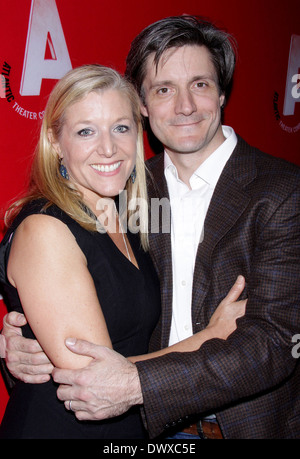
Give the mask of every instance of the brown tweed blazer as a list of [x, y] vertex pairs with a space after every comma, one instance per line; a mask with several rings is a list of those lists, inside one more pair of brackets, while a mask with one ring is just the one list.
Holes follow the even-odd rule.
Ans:
[[[226, 341], [215, 339], [206, 342], [198, 351], [190, 353], [175, 353], [137, 364], [144, 397], [144, 413], [149, 433], [152, 438], [164, 433], [170, 426], [181, 430], [186, 422], [191, 420], [193, 416], [215, 413], [225, 438], [300, 438], [300, 374], [299, 359], [292, 357], [293, 336], [300, 333], [300, 168], [284, 161], [265, 154], [250, 146], [239, 137], [237, 146], [225, 167], [217, 184], [205, 221], [203, 242], [199, 244], [194, 274], [192, 313], [194, 333], [206, 326], [213, 312], [233, 284], [239, 273], [245, 276], [247, 284], [243, 297], [248, 297], [246, 316], [238, 320], [238, 328]], [[167, 346], [170, 329], [172, 308], [172, 275], [170, 234], [159, 232], [150, 234], [151, 253], [161, 280], [162, 304], [162, 315], [151, 342], [151, 350]], [[164, 176], [163, 154], [149, 159], [149, 199], [168, 197], [167, 185]]]

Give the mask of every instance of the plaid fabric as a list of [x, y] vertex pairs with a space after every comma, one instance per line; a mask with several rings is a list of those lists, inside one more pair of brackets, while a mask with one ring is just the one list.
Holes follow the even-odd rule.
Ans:
[[[239, 274], [245, 275], [247, 285], [242, 297], [248, 298], [246, 315], [238, 321], [238, 328], [226, 341], [215, 339], [205, 343], [200, 350], [192, 353], [175, 353], [137, 364], [142, 384], [144, 399], [144, 412], [149, 433], [152, 438], [161, 434], [170, 426], [181, 429], [187, 419], [195, 415], [215, 413], [225, 438], [300, 438], [300, 373], [299, 360], [292, 356], [292, 337], [300, 331], [300, 169], [296, 166], [263, 153], [250, 146], [239, 137], [237, 146], [225, 167], [216, 187], [205, 221], [203, 242], [199, 244], [194, 274], [192, 313], [194, 333], [205, 328], [214, 310], [227, 293]], [[170, 234], [158, 233], [150, 235], [151, 253], [161, 280], [162, 300], [162, 316], [151, 341], [151, 350], [167, 346], [170, 329], [172, 308], [172, 275]], [[160, 198], [168, 196], [163, 171], [163, 155], [158, 155], [148, 161], [149, 175], [149, 198]]]

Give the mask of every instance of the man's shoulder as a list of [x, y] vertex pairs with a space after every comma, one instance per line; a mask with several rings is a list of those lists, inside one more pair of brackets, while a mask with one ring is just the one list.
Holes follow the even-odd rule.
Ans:
[[300, 167], [282, 158], [273, 156], [258, 149], [250, 145], [242, 139], [238, 137], [238, 142], [236, 148], [233, 153], [224, 170], [223, 180], [230, 177], [244, 189], [254, 201], [268, 202], [277, 205], [290, 197], [300, 199]]
[[293, 163], [285, 159], [283, 154], [281, 158], [265, 152], [256, 147], [250, 145], [238, 135], [238, 141], [235, 153], [232, 157], [236, 159], [236, 165], [240, 163], [244, 166], [250, 167], [250, 165], [255, 167], [256, 176], [257, 178], [261, 177], [265, 180], [277, 177], [282, 181], [287, 181], [291, 180], [294, 184], [296, 181], [299, 185], [300, 175], [300, 166]]
[[296, 173], [300, 171], [300, 166], [293, 163], [289, 161], [284, 158], [284, 151], [282, 156], [276, 156], [269, 153], [265, 152], [258, 148], [247, 143], [244, 139], [238, 136], [238, 142], [236, 148], [238, 154], [253, 155], [256, 161], [256, 162], [265, 163], [271, 165], [275, 167], [282, 167], [285, 169], [293, 169]]

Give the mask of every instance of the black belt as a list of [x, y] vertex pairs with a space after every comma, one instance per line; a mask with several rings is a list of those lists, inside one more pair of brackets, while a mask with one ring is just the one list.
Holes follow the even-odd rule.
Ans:
[[217, 422], [199, 421], [199, 422], [192, 424], [189, 426], [183, 429], [182, 432], [198, 436], [202, 439], [224, 439], [220, 428]]

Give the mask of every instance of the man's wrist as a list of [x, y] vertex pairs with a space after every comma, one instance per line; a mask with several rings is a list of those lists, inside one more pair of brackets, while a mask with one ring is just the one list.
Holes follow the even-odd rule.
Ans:
[[130, 393], [129, 395], [131, 399], [131, 402], [132, 406], [135, 405], [139, 405], [143, 404], [143, 397], [140, 380], [137, 368], [135, 364], [131, 363], [131, 372], [129, 378], [129, 383], [127, 387], [130, 388]]

